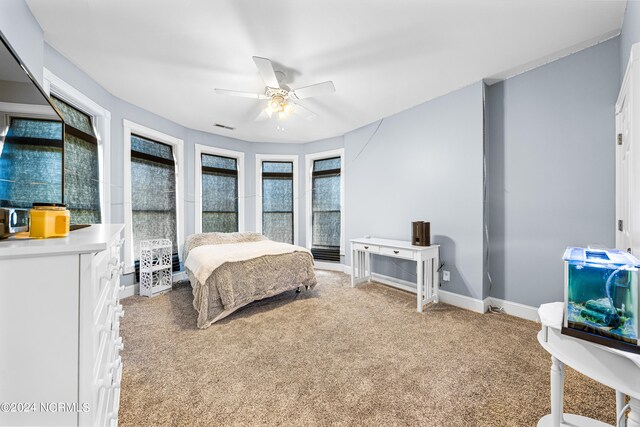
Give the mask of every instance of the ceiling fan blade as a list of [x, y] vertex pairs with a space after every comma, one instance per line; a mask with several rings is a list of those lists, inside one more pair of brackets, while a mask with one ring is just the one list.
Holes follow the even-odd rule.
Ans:
[[257, 67], [262, 78], [267, 86], [273, 88], [280, 88], [280, 86], [274, 71], [272, 63], [269, 59], [260, 57], [254, 56], [253, 59]]
[[294, 106], [293, 113], [307, 120], [312, 120], [318, 117], [318, 115], [314, 112], [298, 103], [294, 103]]
[[221, 89], [216, 88], [215, 90], [214, 88], [215, 93], [219, 95], [227, 95], [239, 97], [243, 97], [257, 99], [267, 99], [267, 96], [263, 94], [258, 94], [254, 93], [237, 91]]
[[289, 96], [292, 96], [297, 99], [303, 99], [322, 95], [334, 93], [335, 91], [335, 87], [332, 81], [328, 81], [316, 84], [300, 88], [294, 91], [289, 93]]

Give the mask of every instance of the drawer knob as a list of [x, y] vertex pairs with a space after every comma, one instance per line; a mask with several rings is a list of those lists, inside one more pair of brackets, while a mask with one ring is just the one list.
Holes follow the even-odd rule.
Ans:
[[369, 249], [369, 246], [364, 246], [364, 249]]
[[399, 254], [399, 250], [394, 250], [394, 252], [393, 250], [394, 254]]

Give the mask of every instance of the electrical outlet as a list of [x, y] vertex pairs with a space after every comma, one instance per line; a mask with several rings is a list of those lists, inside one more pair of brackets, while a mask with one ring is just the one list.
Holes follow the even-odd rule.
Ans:
[[443, 270], [443, 278], [442, 276], [443, 281], [450, 281], [450, 272], [446, 270]]

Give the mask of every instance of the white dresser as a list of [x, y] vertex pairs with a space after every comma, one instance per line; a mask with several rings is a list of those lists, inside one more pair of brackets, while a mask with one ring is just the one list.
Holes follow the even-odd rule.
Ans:
[[72, 231], [67, 238], [38, 240], [0, 240], [0, 426], [44, 425], [85, 426], [106, 426], [117, 425], [122, 365], [119, 353], [123, 347], [122, 339], [119, 335], [119, 324], [124, 313], [119, 302], [120, 278], [123, 268], [120, 258], [123, 225], [94, 225], [88, 228]]

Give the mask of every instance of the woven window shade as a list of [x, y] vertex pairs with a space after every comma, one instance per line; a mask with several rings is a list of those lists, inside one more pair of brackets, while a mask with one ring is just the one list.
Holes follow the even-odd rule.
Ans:
[[294, 240], [293, 227], [293, 162], [262, 162], [262, 233], [271, 240], [293, 244]]
[[340, 242], [341, 199], [340, 188], [341, 158], [335, 158], [314, 161], [313, 173], [312, 192], [312, 247], [330, 249], [339, 252]]
[[202, 232], [238, 232], [238, 175], [236, 159], [206, 154], [202, 154]]
[[64, 202], [71, 213], [71, 223], [77, 223], [92, 224], [101, 223], [100, 200], [100, 193], [99, 160], [97, 138], [94, 131], [90, 117], [85, 113], [57, 98], [52, 97], [52, 101], [61, 113], [65, 121], [64, 153], [65, 157], [64, 186]]
[[173, 245], [173, 254], [177, 253], [176, 185], [175, 163], [172, 147], [140, 136], [131, 135], [131, 159], [132, 221], [134, 256], [134, 260], [138, 260], [140, 255], [140, 241], [154, 239], [170, 239]]
[[62, 203], [62, 123], [54, 121], [22, 118], [12, 118], [3, 144], [0, 144], [0, 206], [30, 208], [34, 202], [55, 203]]

